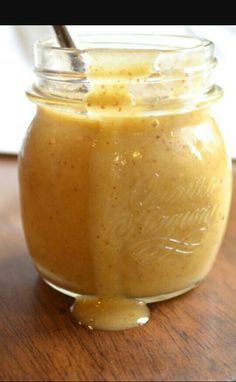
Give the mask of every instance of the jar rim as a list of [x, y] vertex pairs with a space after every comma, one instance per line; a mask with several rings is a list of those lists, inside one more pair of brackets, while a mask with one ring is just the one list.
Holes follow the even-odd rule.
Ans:
[[[79, 37], [79, 48], [61, 48], [55, 38], [40, 40], [35, 43], [35, 70], [36, 74], [47, 73], [63, 73], [71, 77], [73, 76], [85, 79], [90, 65], [90, 54], [102, 54], [103, 58], [103, 63], [110, 62], [110, 57], [115, 54], [115, 60], [124, 61], [124, 58], [134, 61], [131, 55], [136, 54], [135, 59], [139, 62], [139, 54], [146, 58], [148, 53], [154, 56], [153, 68], [154, 72], [161, 72], [168, 76], [171, 69], [183, 70], [188, 73], [211, 70], [216, 66], [217, 61], [214, 55], [214, 43], [204, 38], [190, 36], [147, 34], [120, 34], [81, 34]], [[123, 62], [121, 67], [126, 67]], [[77, 42], [74, 38], [75, 45]]]
[[120, 33], [118, 34], [83, 34], [79, 36], [80, 48], [61, 48], [55, 38], [38, 41], [35, 46], [35, 66], [36, 82], [27, 94], [32, 95], [36, 98], [50, 98], [50, 102], [57, 102], [61, 101], [70, 103], [83, 104], [85, 98], [94, 84], [105, 84], [111, 87], [116, 83], [123, 81], [131, 98], [133, 108], [143, 105], [147, 108], [150, 103], [155, 107], [166, 109], [172, 104], [186, 104], [201, 103], [218, 98], [221, 94], [221, 90], [212, 83], [212, 72], [217, 63], [214, 53], [214, 43], [207, 39], [193, 36], [146, 34], [134, 34]]
[[98, 49], [107, 50], [122, 49], [153, 50], [157, 50], [161, 53], [184, 53], [198, 50], [211, 51], [214, 49], [214, 43], [210, 40], [203, 38], [194, 36], [184, 35], [159, 34], [119, 33], [107, 34], [80, 34], [79, 36], [75, 36], [75, 44], [78, 37], [78, 48], [64, 48], [60, 47], [56, 39], [54, 38], [39, 40], [35, 43], [36, 49], [50, 50], [54, 51], [78, 53], [87, 49]]

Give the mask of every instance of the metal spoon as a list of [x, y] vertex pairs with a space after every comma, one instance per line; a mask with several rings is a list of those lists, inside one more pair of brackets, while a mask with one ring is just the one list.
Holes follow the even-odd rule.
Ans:
[[73, 40], [70, 35], [65, 25], [53, 25], [53, 28], [56, 35], [59, 43], [61, 47], [66, 48], [76, 48], [76, 47]]
[[[65, 25], [52, 25], [53, 28], [57, 38], [59, 45], [63, 48], [68, 48], [77, 49], [77, 48], [68, 30]], [[85, 72], [86, 70], [86, 65], [84, 60], [83, 59], [82, 54], [78, 54], [77, 52], [71, 52], [70, 57], [71, 55], [71, 61], [72, 67], [74, 71]]]

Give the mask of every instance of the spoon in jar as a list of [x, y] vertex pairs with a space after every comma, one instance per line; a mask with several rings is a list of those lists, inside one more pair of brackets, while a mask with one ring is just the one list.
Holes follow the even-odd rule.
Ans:
[[53, 28], [56, 35], [57, 39], [59, 43], [62, 48], [76, 48], [75, 44], [67, 29], [65, 25], [53, 25]]
[[[78, 49], [75, 44], [68, 30], [65, 25], [52, 25], [53, 28], [57, 38], [58, 44], [59, 42], [60, 47], [65, 48]], [[86, 70], [86, 66], [84, 61], [82, 57], [78, 52], [74, 51], [75, 52], [71, 52], [71, 62], [73, 70], [81, 72], [85, 72]]]

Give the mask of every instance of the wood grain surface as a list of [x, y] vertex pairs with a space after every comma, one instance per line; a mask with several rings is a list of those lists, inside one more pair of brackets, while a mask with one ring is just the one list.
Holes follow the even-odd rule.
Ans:
[[39, 278], [29, 257], [23, 235], [19, 211], [16, 158], [1, 156], [0, 161], [0, 380], [7, 381], [144, 381], [165, 381], [236, 380], [236, 164], [234, 164], [234, 192], [230, 218], [224, 241], [216, 262], [208, 278], [195, 290], [173, 300], [151, 305], [152, 316], [150, 322], [143, 327], [120, 332], [93, 332], [77, 325], [70, 316], [69, 310], [72, 300], [51, 289]]

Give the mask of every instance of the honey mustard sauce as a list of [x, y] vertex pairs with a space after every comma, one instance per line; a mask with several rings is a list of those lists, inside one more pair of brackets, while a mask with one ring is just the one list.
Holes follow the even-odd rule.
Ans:
[[[230, 201], [231, 175], [229, 163], [220, 132], [207, 107], [178, 111], [169, 109], [165, 113], [145, 112], [146, 105], [134, 110], [133, 106], [144, 94], [134, 96], [130, 80], [135, 82], [136, 93], [141, 80], [151, 74], [156, 51], [145, 52], [140, 56], [137, 51], [128, 62], [119, 51], [104, 62], [103, 51], [90, 52], [91, 63], [88, 77], [91, 82], [91, 87], [84, 101], [88, 113], [82, 114], [41, 104], [26, 137], [19, 159], [19, 174], [23, 223], [28, 247], [39, 271], [45, 280], [60, 289], [71, 292], [76, 298], [71, 310], [75, 320], [91, 329], [112, 330], [121, 330], [145, 324], [149, 318], [149, 309], [143, 301], [152, 298], [183, 293], [205, 277], [212, 265], [219, 247], [226, 224]], [[180, 81], [169, 91], [178, 92], [186, 84]], [[147, 99], [153, 100], [149, 85], [142, 92], [147, 92]]]

